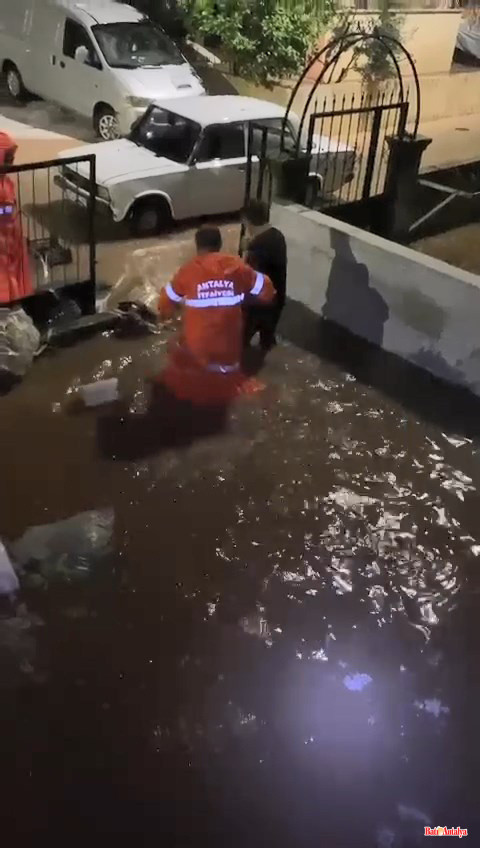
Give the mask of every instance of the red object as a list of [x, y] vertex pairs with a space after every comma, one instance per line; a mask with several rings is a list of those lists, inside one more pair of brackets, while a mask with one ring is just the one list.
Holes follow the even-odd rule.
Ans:
[[200, 404], [224, 404], [243, 394], [252, 394], [262, 389], [264, 384], [243, 374], [240, 368], [243, 339], [243, 303], [250, 299], [268, 305], [274, 298], [275, 294], [271, 281], [263, 275], [256, 272], [237, 257], [219, 253], [208, 253], [200, 256], [181, 268], [171, 283], [160, 293], [159, 310], [161, 318], [171, 317], [176, 305], [183, 307], [183, 324], [181, 337], [170, 350], [169, 363], [158, 379], [178, 398]]
[[224, 374], [212, 372], [203, 367], [194, 359], [186, 348], [177, 340], [172, 346], [169, 352], [169, 361], [167, 366], [156, 379], [178, 399], [191, 402], [198, 405], [219, 406], [226, 405], [241, 396], [252, 395], [261, 391], [265, 388], [264, 384], [254, 378], [246, 376], [240, 369], [234, 372]]
[[[26, 240], [23, 235], [21, 215], [18, 209], [16, 192], [13, 180], [6, 174], [0, 174], [0, 304], [9, 303], [33, 294], [33, 289], [29, 259]], [[4, 165], [8, 153], [14, 154], [18, 146], [7, 133], [0, 132], [0, 166]]]

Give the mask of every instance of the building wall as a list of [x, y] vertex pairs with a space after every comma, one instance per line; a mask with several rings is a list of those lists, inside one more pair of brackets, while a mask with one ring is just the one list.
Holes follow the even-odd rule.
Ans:
[[[424, 75], [420, 77], [421, 95], [421, 123], [446, 118], [460, 117], [468, 115], [480, 114], [480, 70], [463, 73]], [[234, 88], [239, 94], [261, 98], [285, 105], [287, 104], [293, 87], [286, 83], [267, 89], [234, 77], [228, 77]], [[337, 104], [341, 103], [344, 96], [347, 104], [354, 95], [356, 103], [362, 92], [362, 85], [357, 79], [333, 85], [323, 85], [318, 88], [316, 98], [319, 108], [326, 97], [328, 102], [335, 95]], [[311, 83], [307, 83], [301, 87], [295, 102], [294, 111], [300, 114], [311, 89]], [[414, 95], [413, 87], [409, 96], [413, 108]]]
[[319, 213], [291, 204], [274, 204], [271, 221], [286, 234], [289, 252], [288, 289], [289, 303], [284, 315], [284, 326], [297, 325], [296, 342], [300, 336], [308, 347], [314, 346], [319, 316], [329, 318], [365, 340], [375, 343], [442, 378], [456, 384], [466, 386], [480, 396], [480, 338], [478, 332], [480, 317], [480, 277], [381, 238]]
[[[458, 30], [462, 15], [462, 10], [409, 10], [401, 13], [401, 41], [414, 58], [418, 74], [429, 74], [446, 73], [450, 71]], [[374, 12], [357, 12], [354, 17], [354, 21], [361, 26], [377, 18]], [[321, 40], [321, 47], [331, 38], [330, 34], [326, 34]]]
[[[409, 12], [405, 14], [403, 32], [405, 46], [412, 53], [420, 77], [421, 97], [421, 121], [426, 122], [444, 118], [459, 117], [465, 115], [480, 114], [480, 71], [471, 70], [464, 73], [451, 73], [451, 63], [461, 15], [460, 11], [430, 11]], [[345, 97], [347, 103], [354, 95], [357, 99], [362, 93], [362, 81], [357, 72], [351, 73], [340, 83], [319, 86], [316, 97], [319, 104], [335, 95], [338, 103]], [[234, 77], [229, 77], [235, 89], [241, 94], [265, 98], [286, 105], [293, 87], [289, 81], [276, 85], [269, 89], [263, 88]], [[318, 77], [320, 65], [312, 70], [306, 83], [299, 91], [295, 105], [295, 111], [300, 112], [311, 89], [313, 79]], [[405, 83], [410, 91], [410, 101], [414, 112], [413, 78], [407, 76], [406, 63], [402, 61], [402, 68], [406, 75]], [[365, 14], [371, 19], [371, 13], [358, 13], [358, 20], [365, 18]], [[349, 61], [347, 55], [342, 62]]]

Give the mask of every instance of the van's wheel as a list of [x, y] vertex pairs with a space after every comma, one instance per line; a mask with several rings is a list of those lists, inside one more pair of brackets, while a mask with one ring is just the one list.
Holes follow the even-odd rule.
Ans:
[[4, 72], [7, 89], [11, 97], [16, 101], [24, 101], [28, 96], [28, 92], [24, 85], [22, 77], [16, 66], [12, 63], [7, 63], [4, 67]]
[[94, 116], [94, 128], [96, 133], [102, 140], [106, 141], [117, 140], [120, 136], [120, 126], [117, 113], [115, 111], [112, 107], [106, 105], [96, 108]]
[[140, 237], [145, 237], [157, 235], [163, 230], [167, 228], [171, 222], [172, 218], [170, 209], [166, 201], [152, 198], [139, 201], [134, 207], [130, 216], [130, 224], [133, 235]]

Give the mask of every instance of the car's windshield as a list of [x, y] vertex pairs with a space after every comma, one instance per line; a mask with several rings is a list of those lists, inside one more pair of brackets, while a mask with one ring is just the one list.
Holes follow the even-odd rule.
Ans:
[[179, 163], [187, 164], [192, 154], [195, 145], [200, 135], [200, 126], [193, 122], [172, 112], [152, 106], [142, 118], [135, 123], [129, 136], [130, 140], [139, 146], [145, 147], [159, 157], [165, 157]]
[[166, 65], [180, 65], [186, 61], [169, 38], [157, 27], [149, 22], [118, 22], [110, 24], [93, 26], [92, 30], [106, 61], [111, 67], [131, 69], [144, 68], [156, 68]]

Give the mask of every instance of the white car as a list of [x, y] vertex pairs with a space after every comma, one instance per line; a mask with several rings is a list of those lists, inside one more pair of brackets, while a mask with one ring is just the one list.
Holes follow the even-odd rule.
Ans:
[[[285, 110], [276, 104], [252, 98], [230, 96], [203, 96], [156, 102], [133, 127], [129, 136], [119, 140], [94, 144], [61, 153], [60, 158], [96, 154], [96, 201], [110, 212], [116, 222], [130, 220], [134, 233], [141, 235], [158, 233], [171, 219], [176, 221], [203, 216], [232, 213], [240, 210], [244, 202], [247, 165], [248, 124], [252, 124], [253, 152], [259, 155], [262, 141], [262, 127], [268, 127], [269, 154], [279, 150]], [[344, 183], [352, 179], [356, 154], [340, 142], [323, 137], [316, 137], [313, 146], [315, 169], [310, 178], [321, 188], [328, 181], [332, 192], [332, 179], [327, 180], [329, 168]], [[74, 167], [62, 166], [57, 182], [72, 201], [85, 205], [88, 198], [89, 163], [80, 163]], [[285, 131], [285, 146], [292, 149], [296, 146], [299, 123], [295, 116], [290, 116]]]

